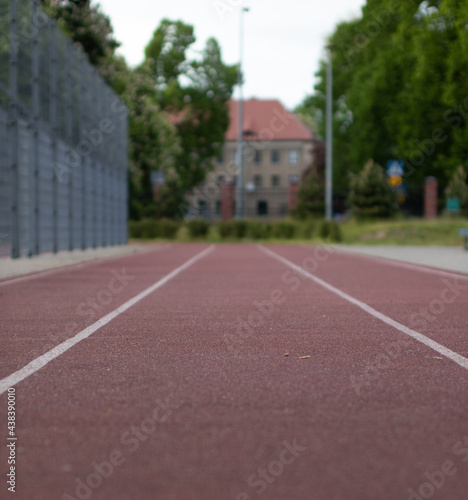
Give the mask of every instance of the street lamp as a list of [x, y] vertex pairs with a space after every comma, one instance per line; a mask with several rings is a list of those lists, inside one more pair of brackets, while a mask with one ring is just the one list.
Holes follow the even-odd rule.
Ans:
[[331, 220], [333, 216], [333, 56], [332, 52], [334, 47], [333, 45], [327, 45], [326, 48], [328, 52], [327, 80], [326, 103], [326, 168], [325, 191], [325, 215], [327, 220]]
[[244, 28], [243, 24], [244, 12], [251, 10], [247, 7], [241, 7], [240, 14], [240, 51], [238, 77], [239, 91], [238, 114], [238, 142], [237, 163], [238, 167], [237, 184], [236, 211], [237, 218], [243, 218], [243, 135], [243, 117], [244, 113], [243, 92], [243, 78], [242, 69], [244, 42]]

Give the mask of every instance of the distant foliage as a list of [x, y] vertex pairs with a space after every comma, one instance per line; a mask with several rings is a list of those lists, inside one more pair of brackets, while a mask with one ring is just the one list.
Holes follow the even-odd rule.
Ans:
[[[349, 190], [350, 173], [357, 173], [369, 157], [384, 166], [390, 160], [401, 160], [405, 166], [405, 181], [409, 193], [414, 192], [410, 188], [422, 189], [426, 176], [436, 176], [441, 187], [446, 187], [455, 168], [468, 157], [468, 55], [468, 0], [368, 0], [363, 3], [361, 16], [338, 24], [327, 42], [333, 46], [333, 73], [334, 191], [336, 195], [345, 196]], [[325, 136], [327, 60], [323, 58], [317, 75], [317, 82], [313, 94], [307, 97], [298, 108], [302, 117], [305, 113], [316, 123], [321, 137]]]
[[323, 239], [328, 241], [337, 243], [342, 241], [343, 239], [341, 228], [337, 222], [335, 221], [322, 220], [320, 224], [319, 231], [319, 236]]
[[175, 239], [180, 228], [180, 223], [176, 221], [164, 219], [157, 220], [153, 218], [147, 218], [136, 221], [129, 221], [129, 234], [130, 238], [143, 239], [153, 239], [158, 238], [171, 239]]
[[323, 176], [320, 175], [313, 169], [310, 174], [303, 180], [299, 189], [297, 206], [292, 212], [292, 216], [304, 219], [311, 216], [322, 217], [324, 214], [324, 185]]
[[395, 194], [389, 184], [382, 167], [377, 164], [372, 160], [369, 160], [361, 172], [357, 174], [352, 178], [350, 188], [349, 201], [353, 214], [359, 218], [386, 218], [390, 217], [394, 214], [396, 201]]
[[201, 238], [206, 237], [209, 231], [210, 225], [206, 220], [202, 219], [191, 219], [186, 222], [187, 227], [191, 238]]
[[456, 198], [460, 200], [461, 213], [468, 214], [468, 195], [467, 174], [462, 166], [460, 165], [453, 175], [445, 192], [447, 198]]

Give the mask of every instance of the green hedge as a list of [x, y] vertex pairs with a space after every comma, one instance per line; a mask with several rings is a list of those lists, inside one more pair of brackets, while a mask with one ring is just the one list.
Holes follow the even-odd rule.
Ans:
[[137, 221], [129, 221], [129, 234], [130, 238], [145, 239], [163, 238], [168, 239], [175, 239], [180, 228], [180, 224], [176, 221], [165, 219], [150, 219], [148, 218]]
[[[304, 239], [311, 239], [317, 236], [331, 242], [338, 242], [342, 241], [341, 227], [334, 221], [308, 219], [304, 220], [295, 220], [287, 219], [270, 222], [256, 219], [250, 220], [240, 220], [233, 219], [218, 222], [215, 227], [221, 240], [257, 240], [276, 239], [281, 240]], [[130, 221], [129, 226], [130, 238], [152, 239], [156, 238], [173, 239], [177, 238], [182, 223], [166, 219], [143, 219], [139, 221]], [[211, 225], [205, 219], [191, 219], [184, 223], [188, 233], [188, 237], [194, 239], [202, 239], [208, 237]]]
[[190, 237], [195, 239], [206, 237], [208, 233], [210, 228], [210, 224], [206, 220], [202, 219], [189, 219], [186, 223]]

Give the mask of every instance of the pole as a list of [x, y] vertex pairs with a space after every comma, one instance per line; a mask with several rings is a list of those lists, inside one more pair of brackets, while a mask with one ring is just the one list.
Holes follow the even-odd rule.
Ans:
[[325, 195], [326, 203], [326, 219], [331, 220], [333, 216], [333, 83], [332, 79], [333, 77], [332, 46], [327, 46], [328, 54], [327, 78], [326, 115], [326, 191]]
[[11, 0], [10, 29], [10, 39], [9, 82], [10, 95], [9, 106], [9, 117], [8, 138], [10, 145], [11, 198], [11, 258], [20, 258], [21, 250], [20, 238], [19, 193], [19, 134], [18, 111], [17, 107], [18, 103], [18, 59], [17, 55], [18, 47], [18, 21], [17, 4], [16, 0]]
[[241, 7], [240, 16], [240, 52], [238, 77], [239, 91], [238, 114], [238, 152], [237, 163], [238, 167], [237, 186], [237, 195], [236, 206], [237, 218], [243, 218], [243, 176], [244, 172], [243, 149], [243, 127], [244, 113], [243, 90], [243, 82], [242, 65], [243, 61], [244, 37], [243, 16], [244, 12], [248, 12], [250, 8]]

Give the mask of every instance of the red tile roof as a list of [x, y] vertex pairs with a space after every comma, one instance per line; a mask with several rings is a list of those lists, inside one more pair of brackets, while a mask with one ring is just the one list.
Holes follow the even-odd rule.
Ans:
[[[314, 137], [312, 132], [292, 113], [286, 110], [282, 104], [276, 100], [266, 100], [250, 99], [244, 101], [244, 118], [243, 122], [244, 138], [245, 141], [272, 140], [312, 140]], [[236, 141], [238, 137], [238, 101], [229, 100], [230, 124], [226, 134], [226, 141]]]

